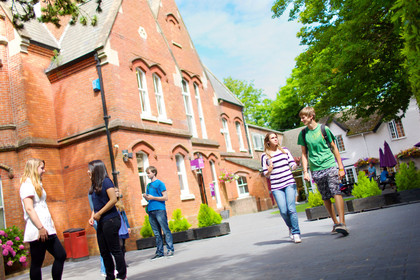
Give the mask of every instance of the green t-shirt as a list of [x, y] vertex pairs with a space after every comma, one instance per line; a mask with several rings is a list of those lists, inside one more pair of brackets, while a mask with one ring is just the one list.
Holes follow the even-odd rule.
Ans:
[[[319, 123], [314, 130], [307, 129], [305, 137], [307, 145], [308, 155], [309, 167], [311, 171], [317, 171], [322, 170], [336, 166], [335, 156], [329, 148], [322, 134], [321, 127]], [[335, 138], [328, 127], [326, 125], [325, 128], [328, 142], [331, 143]], [[305, 146], [301, 131], [298, 137], [298, 145]]]

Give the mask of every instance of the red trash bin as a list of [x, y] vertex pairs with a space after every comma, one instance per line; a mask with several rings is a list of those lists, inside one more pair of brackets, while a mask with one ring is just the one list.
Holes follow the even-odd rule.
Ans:
[[[72, 258], [73, 261], [76, 261], [85, 259], [89, 258], [89, 253], [87, 239], [85, 230], [82, 228], [72, 228], [74, 229], [69, 229], [64, 232], [65, 236], [64, 242], [67, 255], [67, 258]], [[66, 247], [66, 240], [69, 240], [68, 241]], [[66, 239], [66, 235], [70, 236]]]

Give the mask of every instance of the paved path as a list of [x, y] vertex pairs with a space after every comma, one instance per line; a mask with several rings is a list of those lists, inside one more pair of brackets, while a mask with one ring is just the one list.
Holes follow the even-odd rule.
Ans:
[[[252, 214], [232, 217], [228, 219], [231, 229], [231, 234], [221, 237], [175, 244], [175, 256], [151, 261], [155, 249], [127, 252], [126, 257], [128, 265], [128, 280], [145, 279], [239, 279], [318, 279], [420, 279], [420, 203], [411, 203], [368, 212], [346, 215], [346, 220], [351, 234], [346, 237], [330, 234], [332, 226], [330, 219], [307, 222], [305, 214], [299, 212], [299, 220], [302, 233], [302, 244], [294, 244], [288, 238], [288, 231], [279, 215], [273, 215], [274, 210]], [[99, 272], [99, 256], [94, 256], [85, 261], [65, 263], [63, 279], [68, 280], [84, 279], [88, 280], [103, 279]], [[44, 279], [51, 279], [50, 266], [43, 268]], [[28, 273], [11, 279], [29, 279]]]

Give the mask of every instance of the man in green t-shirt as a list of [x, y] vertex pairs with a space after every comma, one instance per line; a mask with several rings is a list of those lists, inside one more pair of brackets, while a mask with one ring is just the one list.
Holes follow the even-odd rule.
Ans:
[[[340, 233], [345, 236], [349, 234], [348, 230], [345, 223], [344, 210], [344, 203], [339, 185], [340, 181], [345, 175], [344, 169], [339, 152], [334, 142], [335, 138], [327, 126], [325, 127], [326, 137], [324, 136], [320, 125], [315, 120], [315, 110], [311, 107], [304, 107], [299, 114], [301, 121], [307, 126], [305, 129], [305, 140], [301, 131], [298, 137], [298, 145], [301, 145], [302, 151], [302, 165], [304, 172], [304, 179], [310, 182], [310, 177], [308, 171], [308, 161], [312, 176], [316, 184], [324, 202], [324, 204], [334, 223], [332, 233]], [[334, 209], [330, 200], [333, 196], [339, 216], [338, 222]], [[336, 161], [339, 168], [337, 171]], [[330, 143], [331, 149], [328, 144], [326, 143]]]

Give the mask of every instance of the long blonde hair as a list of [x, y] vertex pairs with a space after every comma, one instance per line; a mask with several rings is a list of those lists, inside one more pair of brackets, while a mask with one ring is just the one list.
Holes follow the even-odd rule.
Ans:
[[[264, 139], [264, 151], [268, 158], [271, 158], [271, 155], [269, 154], [270, 146], [269, 139], [270, 141], [270, 135], [274, 134], [275, 135], [276, 135], [278, 139], [278, 134], [274, 132], [270, 132], [268, 133], [267, 133]], [[280, 143], [278, 143], [277, 149], [279, 149], [282, 153], [286, 154], [286, 152], [280, 145]]]
[[34, 186], [36, 192], [39, 198], [41, 198], [42, 194], [42, 187], [41, 178], [39, 174], [38, 169], [42, 164], [45, 166], [45, 162], [46, 161], [35, 158], [30, 158], [32, 159], [27, 160], [24, 171], [24, 173], [21, 179], [21, 183], [23, 183], [29, 178]]

